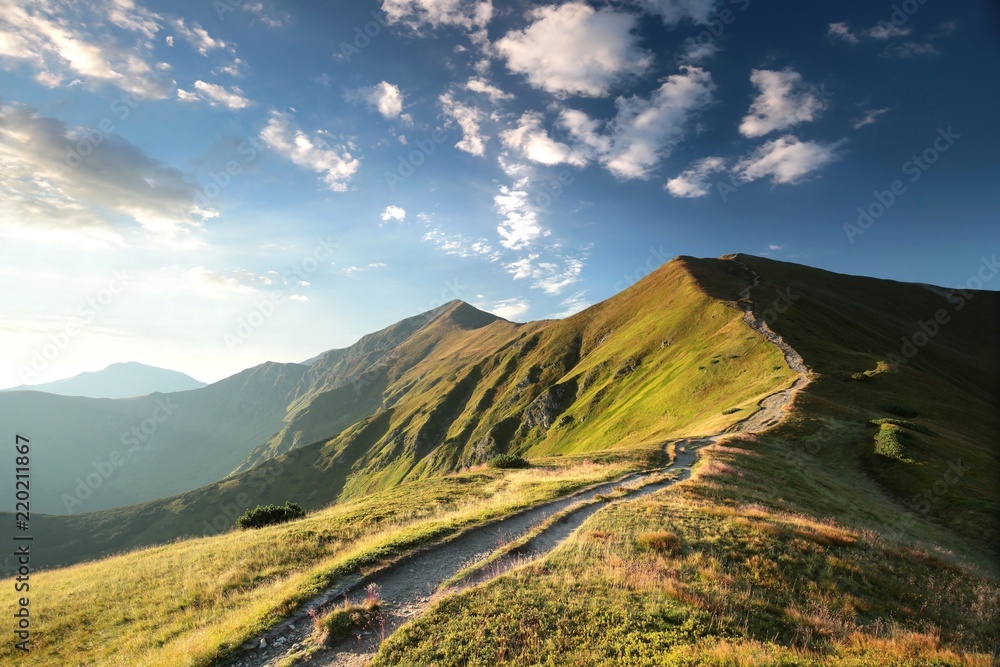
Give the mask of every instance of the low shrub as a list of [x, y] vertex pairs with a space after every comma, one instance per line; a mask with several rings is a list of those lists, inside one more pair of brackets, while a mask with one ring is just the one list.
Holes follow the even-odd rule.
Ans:
[[298, 504], [286, 501], [284, 506], [272, 505], [260, 505], [247, 511], [237, 519], [236, 523], [239, 528], [244, 529], [258, 528], [269, 525], [277, 524], [304, 517], [305, 513]]
[[522, 457], [516, 455], [506, 454], [502, 454], [493, 458], [488, 462], [488, 466], [492, 468], [503, 469], [509, 469], [526, 468], [530, 467], [530, 463]]

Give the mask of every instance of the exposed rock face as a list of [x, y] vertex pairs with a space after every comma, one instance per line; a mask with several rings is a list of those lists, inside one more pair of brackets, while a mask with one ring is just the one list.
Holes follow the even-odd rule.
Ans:
[[522, 420], [522, 426], [525, 430], [540, 426], [545, 429], [550, 428], [555, 422], [557, 417], [572, 403], [577, 391], [577, 381], [575, 377], [566, 382], [554, 385], [550, 387], [535, 398], [525, 411]]

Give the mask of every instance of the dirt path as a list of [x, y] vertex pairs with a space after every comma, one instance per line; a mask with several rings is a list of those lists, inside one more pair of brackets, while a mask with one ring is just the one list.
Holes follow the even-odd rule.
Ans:
[[[767, 325], [753, 309], [749, 292], [759, 284], [759, 276], [740, 262], [734, 260], [755, 277], [754, 282], [743, 290], [736, 304], [744, 313], [744, 321], [782, 351], [788, 364], [800, 376], [791, 386], [764, 399], [752, 415], [731, 427], [725, 433], [697, 439], [676, 441], [674, 462], [664, 468], [654, 471], [629, 474], [615, 481], [596, 485], [483, 526], [468, 530], [452, 539], [421, 550], [366, 578], [355, 577], [306, 604], [289, 619], [262, 637], [245, 645], [243, 653], [226, 664], [235, 667], [277, 667], [278, 663], [303, 655], [312, 625], [306, 609], [329, 606], [347, 600], [356, 604], [365, 600], [365, 584], [373, 582], [378, 585], [383, 607], [378, 627], [315, 653], [300, 663], [316, 667], [362, 667], [373, 657], [382, 641], [403, 624], [425, 612], [440, 584], [527, 533], [536, 533], [516, 550], [516, 556], [498, 559], [476, 570], [460, 582], [458, 589], [487, 581], [524, 562], [546, 555], [564, 541], [589, 517], [612, 502], [635, 499], [655, 492], [689, 477], [699, 449], [715, 442], [726, 435], [759, 433], [780, 422], [795, 393], [810, 381], [808, 371], [800, 355]], [[548, 518], [559, 512], [563, 513], [559, 520], [542, 527]], [[622, 494], [614, 498], [604, 497], [615, 492]]]

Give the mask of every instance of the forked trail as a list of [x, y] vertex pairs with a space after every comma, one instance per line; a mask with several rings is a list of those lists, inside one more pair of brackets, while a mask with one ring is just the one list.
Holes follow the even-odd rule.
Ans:
[[[245, 646], [243, 652], [226, 664], [236, 667], [274, 667], [303, 653], [312, 625], [307, 609], [339, 604], [346, 600], [356, 604], [364, 601], [366, 584], [377, 583], [383, 608], [376, 628], [319, 651], [298, 663], [317, 667], [345, 666], [362, 667], [373, 657], [382, 641], [403, 624], [427, 611], [434, 597], [489, 580], [526, 561], [544, 556], [566, 540], [586, 519], [610, 503], [641, 498], [689, 477], [699, 449], [731, 434], [749, 434], [762, 432], [780, 421], [795, 392], [809, 383], [809, 373], [800, 355], [767, 325], [753, 308], [749, 295], [760, 279], [750, 268], [735, 260], [755, 277], [754, 282], [743, 290], [735, 306], [743, 310], [745, 322], [781, 350], [789, 367], [800, 375], [791, 386], [764, 398], [752, 415], [719, 434], [674, 442], [674, 460], [662, 469], [628, 474], [614, 481], [596, 485], [461, 533], [453, 538], [418, 551], [366, 577], [356, 577], [310, 601], [285, 622]], [[515, 555], [488, 560], [490, 555], [527, 533], [532, 536], [519, 544]], [[446, 591], [437, 592], [441, 583], [464, 571], [469, 574]], [[558, 513], [559, 519], [546, 524], [546, 520]]]

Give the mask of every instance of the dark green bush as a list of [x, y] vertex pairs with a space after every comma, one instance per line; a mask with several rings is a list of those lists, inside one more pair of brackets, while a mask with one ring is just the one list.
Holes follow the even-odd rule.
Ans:
[[738, 407], [732, 407], [734, 408], [729, 408], [722, 411], [722, 414], [725, 415], [733, 414], [740, 411], [742, 409]]
[[298, 504], [286, 501], [284, 507], [271, 504], [267, 505], [260, 505], [247, 511], [236, 520], [237, 526], [242, 529], [256, 528], [285, 522], [305, 516], [305, 513]]
[[530, 463], [522, 457], [509, 454], [502, 454], [495, 457], [488, 462], [488, 466], [492, 468], [504, 469], [525, 468], [530, 467]]

